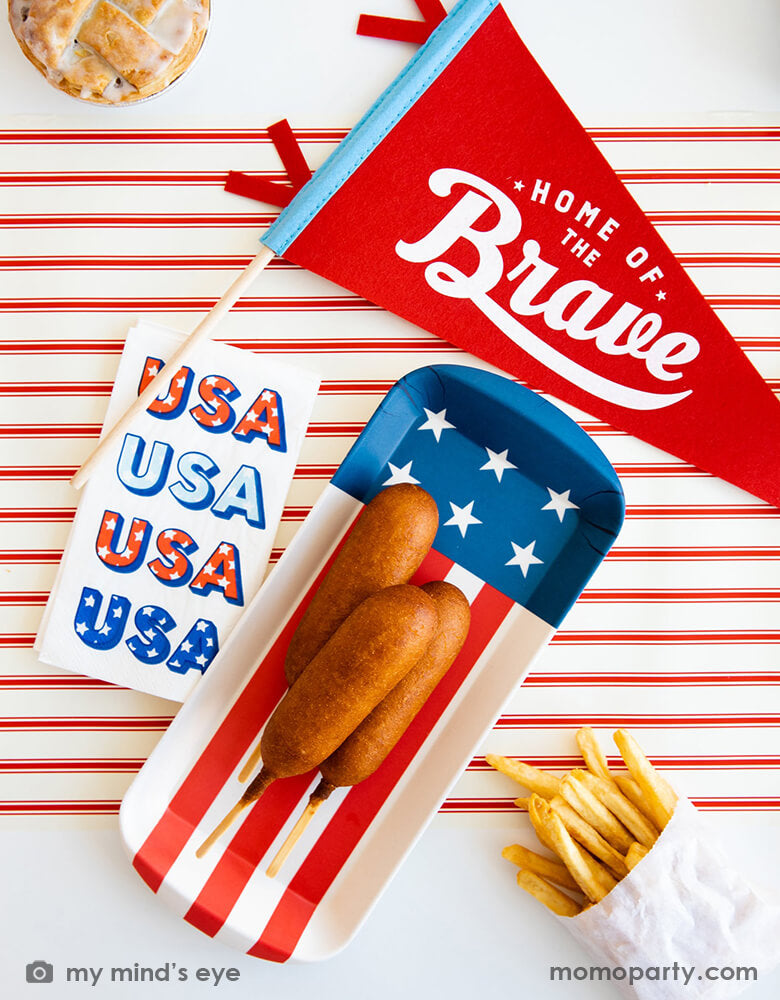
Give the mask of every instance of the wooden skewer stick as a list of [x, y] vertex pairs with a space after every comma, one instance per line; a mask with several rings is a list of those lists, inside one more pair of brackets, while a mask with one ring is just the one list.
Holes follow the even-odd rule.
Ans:
[[266, 870], [266, 874], [272, 878], [276, 876], [294, 847], [318, 809], [336, 787], [323, 778], [310, 796], [307, 804], [291, 831]]
[[202, 858], [214, 844], [227, 830], [241, 813], [245, 809], [256, 801], [276, 778], [267, 768], [263, 768], [239, 800], [226, 815], [197, 849], [195, 853], [197, 858]]
[[261, 759], [261, 744], [259, 739], [257, 744], [239, 773], [238, 778], [241, 783], [246, 781]]
[[220, 822], [201, 845], [196, 849], [196, 857], [200, 859], [209, 851], [214, 844], [231, 825], [244, 809], [248, 807], [249, 803], [241, 799]]
[[248, 266], [231, 285], [202, 321], [180, 346], [162, 369], [149, 383], [144, 390], [106, 434], [72, 478], [71, 484], [79, 490], [88, 479], [103, 456], [126, 430], [131, 421], [148, 407], [158, 395], [170, 378], [197, 346], [211, 337], [212, 332], [223, 317], [232, 307], [255, 278], [274, 257], [274, 252], [261, 244], [261, 250]]
[[354, 786], [374, 773], [397, 743], [433, 690], [449, 668], [463, 645], [469, 628], [470, 612], [466, 597], [452, 584], [438, 581], [424, 584], [422, 590], [434, 600], [439, 618], [437, 634], [417, 663], [336, 750], [319, 765], [322, 779], [309, 798], [309, 802], [267, 870], [269, 877], [275, 876], [321, 803], [326, 800], [335, 788]]

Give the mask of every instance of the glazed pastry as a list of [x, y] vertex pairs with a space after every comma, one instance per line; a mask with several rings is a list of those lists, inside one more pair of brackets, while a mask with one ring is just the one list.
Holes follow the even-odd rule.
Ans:
[[73, 96], [98, 103], [115, 104], [130, 102], [156, 94], [180, 76], [192, 62], [202, 45], [208, 25], [210, 0], [51, 0], [9, 0], [9, 21], [23, 52], [53, 85]]

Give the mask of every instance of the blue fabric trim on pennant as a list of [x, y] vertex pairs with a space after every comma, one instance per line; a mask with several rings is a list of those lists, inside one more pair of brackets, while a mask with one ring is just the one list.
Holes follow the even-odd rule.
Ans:
[[499, 0], [460, 0], [409, 63], [371, 107], [273, 224], [263, 236], [261, 243], [283, 257], [285, 251], [338, 189], [373, 151], [430, 85], [499, 4]]

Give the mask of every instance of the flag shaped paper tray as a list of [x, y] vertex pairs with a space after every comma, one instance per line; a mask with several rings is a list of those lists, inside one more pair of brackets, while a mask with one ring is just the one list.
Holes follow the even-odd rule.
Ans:
[[[624, 516], [623, 494], [613, 469], [589, 437], [570, 419], [540, 397], [505, 378], [465, 366], [435, 366], [414, 371], [394, 385], [358, 439], [295, 538], [125, 796], [120, 816], [122, 834], [136, 870], [153, 890], [190, 923], [219, 940], [261, 958], [315, 960], [332, 956], [351, 938], [495, 721], [504, 703], [552, 635], [613, 542]], [[282, 664], [287, 644], [313, 591], [364, 505], [388, 483], [417, 480], [437, 501], [441, 523], [433, 547], [412, 582], [446, 579], [460, 587], [472, 605], [472, 627], [461, 653], [394, 750], [374, 775], [353, 788], [339, 789], [318, 812], [275, 880], [264, 871], [316, 783], [315, 773], [276, 781], [202, 859], [195, 857], [196, 847], [244, 792], [237, 776], [269, 715], [286, 690]]]

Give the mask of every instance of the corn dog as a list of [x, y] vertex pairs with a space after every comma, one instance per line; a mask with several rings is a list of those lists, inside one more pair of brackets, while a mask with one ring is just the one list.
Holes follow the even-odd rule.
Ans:
[[285, 661], [285, 673], [290, 686], [348, 615], [368, 596], [386, 587], [408, 582], [430, 549], [438, 527], [438, 513], [435, 501], [421, 487], [411, 484], [398, 484], [380, 491], [366, 507], [311, 601], [290, 642]]
[[467, 600], [459, 589], [443, 581], [424, 584], [421, 589], [434, 601], [439, 619], [439, 625], [435, 636], [420, 660], [346, 739], [320, 766], [322, 780], [310, 796], [307, 806], [267, 870], [270, 877], [275, 876], [313, 815], [336, 787], [356, 785], [374, 773], [397, 743], [456, 657], [464, 642], [470, 625], [470, 610]]
[[201, 857], [241, 811], [259, 798], [271, 783], [279, 778], [300, 774], [318, 765], [335, 750], [417, 662], [430, 644], [439, 625], [435, 602], [419, 588], [403, 584], [382, 590], [363, 601], [336, 631], [281, 700], [265, 727], [261, 740], [263, 767], [236, 805], [195, 853]]

